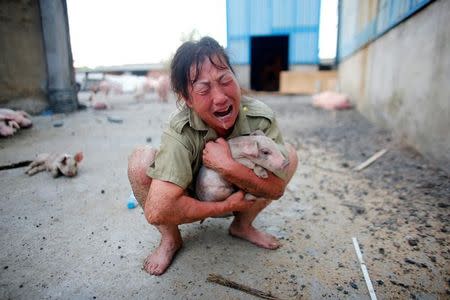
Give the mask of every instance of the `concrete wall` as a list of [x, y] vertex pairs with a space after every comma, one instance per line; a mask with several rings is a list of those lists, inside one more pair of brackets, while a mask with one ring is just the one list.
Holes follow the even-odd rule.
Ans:
[[47, 82], [47, 78], [45, 58], [42, 36], [41, 23], [38, 1], [26, 0], [19, 1], [0, 1], [0, 107], [20, 108], [32, 112], [37, 112], [43, 109], [47, 104], [45, 93]]
[[426, 7], [413, 16], [367, 46], [341, 62], [339, 66], [339, 83], [342, 91], [348, 93], [360, 111], [372, 121], [381, 126], [391, 129], [400, 137], [443, 169], [450, 173], [450, 27], [448, 23], [450, 19], [450, 1], [444, 0], [437, 0]]

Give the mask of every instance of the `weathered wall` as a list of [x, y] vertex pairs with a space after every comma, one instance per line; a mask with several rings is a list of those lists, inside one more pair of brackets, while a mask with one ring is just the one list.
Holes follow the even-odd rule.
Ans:
[[359, 110], [372, 121], [380, 125], [391, 129], [425, 156], [433, 160], [442, 168], [450, 173], [450, 28], [447, 23], [450, 18], [450, 1], [444, 0], [439, 0], [432, 3], [416, 14], [364, 48], [340, 63], [339, 68], [339, 79], [341, 90], [349, 94], [356, 103]]
[[38, 112], [47, 106], [47, 100], [45, 95], [47, 74], [44, 50], [42, 36], [40, 12], [38, 1], [29, 0], [11, 1], [0, 1], [0, 106], [24, 109], [33, 113]]

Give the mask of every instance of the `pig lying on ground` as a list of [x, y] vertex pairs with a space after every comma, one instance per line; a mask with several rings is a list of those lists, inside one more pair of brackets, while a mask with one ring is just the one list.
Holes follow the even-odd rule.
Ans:
[[326, 91], [312, 96], [313, 100], [313, 106], [323, 108], [329, 110], [337, 110], [348, 109], [353, 108], [349, 100], [347, 95], [331, 91]]
[[0, 109], [0, 136], [10, 136], [14, 134], [18, 130], [21, 128], [28, 128], [32, 126], [31, 116], [24, 111], [16, 111], [9, 109], [2, 108], [4, 109]]
[[[249, 136], [242, 136], [231, 139], [227, 141], [230, 147], [232, 156], [235, 160], [253, 170], [258, 177], [265, 178], [269, 177], [267, 171], [282, 173], [290, 163], [283, 155], [273, 140], [267, 137], [261, 131], [257, 131]], [[199, 171], [196, 183], [196, 193], [200, 201], [221, 201], [225, 199], [234, 192], [234, 186], [226, 181], [215, 171], [202, 166]], [[246, 194], [246, 200], [256, 199], [256, 197], [250, 194]]]
[[37, 157], [28, 167], [25, 172], [27, 174], [31, 176], [39, 172], [46, 170], [50, 172], [54, 178], [61, 174], [68, 177], [72, 177], [77, 175], [78, 164], [83, 158], [82, 152], [77, 152], [74, 156], [67, 154], [50, 154], [46, 153], [40, 154]]

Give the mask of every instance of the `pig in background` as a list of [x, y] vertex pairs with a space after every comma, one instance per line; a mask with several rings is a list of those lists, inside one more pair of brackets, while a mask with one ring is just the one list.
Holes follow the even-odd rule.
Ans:
[[[228, 140], [232, 156], [235, 160], [253, 170], [258, 177], [263, 178], [268, 178], [267, 170], [277, 174], [283, 174], [287, 168], [289, 161], [283, 155], [275, 142], [271, 139], [265, 136], [263, 132], [258, 130], [249, 136], [242, 136], [234, 138]], [[224, 179], [215, 171], [202, 166], [197, 177], [196, 186], [196, 193], [200, 201], [222, 201], [232, 194], [235, 189], [232, 185]], [[246, 194], [246, 199], [251, 200], [257, 198], [250, 194]]]
[[100, 110], [106, 109], [110, 107], [108, 103], [108, 99], [109, 95], [113, 94], [118, 95], [123, 94], [122, 84], [118, 82], [111, 80], [101, 80], [98, 84], [93, 85], [90, 89], [92, 93], [89, 98], [90, 105], [95, 109]]
[[326, 91], [321, 93], [313, 95], [312, 98], [313, 99], [312, 103], [314, 107], [322, 108], [328, 110], [337, 110], [350, 109], [353, 107], [349, 100], [349, 97], [345, 94], [340, 93], [332, 91]]
[[31, 116], [26, 112], [21, 110], [15, 111], [11, 109], [0, 108], [0, 136], [5, 137], [14, 135], [19, 129], [24, 128], [28, 128], [32, 126]]
[[143, 100], [146, 94], [156, 92], [158, 96], [160, 101], [167, 102], [170, 89], [170, 80], [168, 75], [160, 72], [154, 71], [150, 71], [147, 75], [144, 81], [137, 86], [134, 98], [138, 100]]

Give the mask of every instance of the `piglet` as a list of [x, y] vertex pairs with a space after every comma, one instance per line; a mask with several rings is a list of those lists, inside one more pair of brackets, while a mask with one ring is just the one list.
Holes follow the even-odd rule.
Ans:
[[10, 109], [2, 108], [0, 110], [0, 136], [12, 136], [15, 132], [21, 128], [27, 128], [32, 126], [32, 123], [30, 115], [24, 111], [15, 111]]
[[35, 160], [28, 166], [25, 173], [31, 176], [39, 172], [46, 170], [50, 172], [54, 178], [62, 174], [63, 175], [69, 177], [77, 176], [78, 164], [83, 158], [82, 152], [77, 152], [74, 156], [67, 154], [54, 154], [56, 153], [51, 154], [45, 153], [39, 154]]
[[[285, 158], [273, 140], [265, 136], [262, 131], [257, 131], [248, 136], [242, 136], [231, 139], [227, 141], [230, 147], [232, 156], [235, 160], [253, 170], [258, 177], [265, 178], [269, 177], [267, 171], [283, 173], [290, 162]], [[233, 185], [226, 181], [214, 170], [202, 166], [199, 171], [196, 183], [196, 193], [200, 201], [222, 201], [232, 194], [234, 190]], [[256, 197], [250, 194], [246, 194], [246, 199], [256, 199]]]
[[21, 110], [15, 111], [10, 109], [2, 108], [0, 110], [0, 118], [3, 119], [7, 120], [11, 120], [17, 123], [20, 127], [21, 128], [27, 128], [31, 126], [32, 126], [31, 116], [26, 112]]
[[313, 100], [313, 106], [321, 108], [328, 110], [336, 110], [351, 109], [352, 105], [349, 100], [348, 96], [344, 94], [331, 91], [326, 91], [312, 96]]

